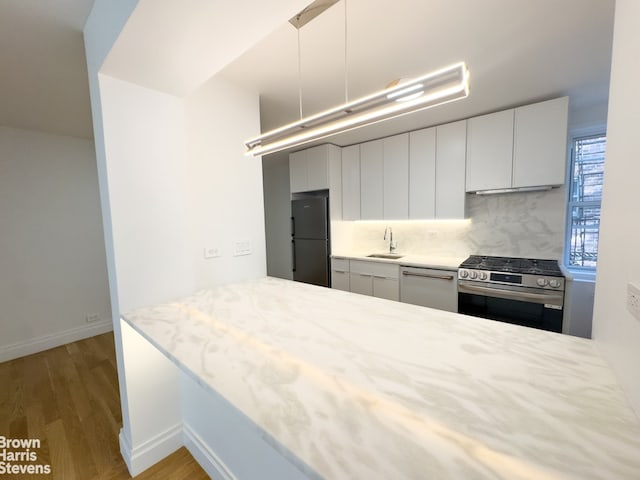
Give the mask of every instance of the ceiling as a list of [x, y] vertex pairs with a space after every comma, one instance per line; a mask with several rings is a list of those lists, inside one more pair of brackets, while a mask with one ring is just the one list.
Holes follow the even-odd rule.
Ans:
[[93, 134], [86, 64], [82, 29], [95, 0], [1, 0], [0, 8], [0, 125], [92, 139]]
[[[329, 140], [340, 146], [569, 94], [571, 114], [575, 116], [594, 110], [606, 116], [613, 31], [614, 0], [393, 0], [348, 0], [346, 7], [347, 30], [346, 57], [349, 99], [354, 99], [377, 91], [394, 79], [414, 77], [461, 60], [466, 61], [471, 74], [471, 96], [466, 99], [333, 137]], [[230, 79], [260, 93], [262, 131], [266, 131], [299, 119], [298, 89], [302, 89], [303, 115], [309, 115], [345, 102], [345, 4], [343, 0], [300, 29], [300, 83], [298, 73], [297, 30], [284, 18], [281, 26], [224, 69], [222, 73]]]
[[[349, 99], [354, 99], [380, 89], [396, 78], [410, 78], [463, 59], [471, 71], [471, 94], [470, 98], [333, 137], [330, 141], [343, 145], [563, 95], [570, 95], [573, 114], [594, 109], [606, 112], [611, 56], [614, 0], [368, 0], [348, 0], [346, 11], [347, 28], [346, 59]], [[0, 0], [0, 124], [86, 138], [93, 137], [82, 30], [94, 0]], [[284, 17], [280, 26], [227, 66], [221, 73], [231, 80], [260, 93], [262, 131], [299, 119], [298, 88], [302, 88], [303, 112], [306, 116], [342, 103], [345, 99], [345, 1], [341, 0], [300, 30], [301, 83], [298, 79], [297, 31]], [[270, 13], [249, 8], [252, 0], [243, 3], [257, 18]], [[279, 0], [280, 12], [287, 9], [284, 0]], [[229, 28], [221, 24], [213, 30]], [[230, 48], [237, 55], [242, 49]], [[202, 34], [201, 28], [190, 36]]]

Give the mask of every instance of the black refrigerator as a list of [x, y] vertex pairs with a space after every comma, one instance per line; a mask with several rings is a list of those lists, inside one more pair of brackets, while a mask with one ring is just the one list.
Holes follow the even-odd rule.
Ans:
[[293, 257], [292, 261], [293, 273], [293, 280], [328, 287], [330, 283], [329, 274], [329, 264], [330, 260], [329, 241], [328, 197], [310, 197], [308, 198], [292, 200], [292, 245]]

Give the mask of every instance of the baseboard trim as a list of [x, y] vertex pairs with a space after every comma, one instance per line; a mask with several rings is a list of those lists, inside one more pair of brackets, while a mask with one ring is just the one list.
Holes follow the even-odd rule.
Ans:
[[188, 424], [184, 424], [183, 428], [184, 434], [184, 444], [185, 446], [203, 469], [212, 478], [223, 480], [237, 480], [236, 478], [217, 455], [212, 451], [204, 441]]
[[94, 336], [113, 330], [113, 326], [111, 320], [79, 326], [69, 329], [63, 331], [16, 343], [4, 346], [0, 346], [0, 362], [3, 362], [54, 348], [62, 345]]
[[178, 423], [138, 446], [134, 448], [122, 430], [119, 435], [120, 451], [131, 476], [134, 477], [163, 459], [184, 445], [183, 440], [184, 440], [182, 424]]

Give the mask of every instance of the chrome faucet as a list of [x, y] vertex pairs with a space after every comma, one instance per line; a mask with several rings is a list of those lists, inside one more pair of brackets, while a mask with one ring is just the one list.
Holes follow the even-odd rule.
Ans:
[[396, 244], [393, 240], [393, 235], [392, 228], [388, 226], [385, 229], [383, 240], [387, 240], [387, 234], [389, 237], [389, 253], [393, 253], [395, 250], [397, 245]]

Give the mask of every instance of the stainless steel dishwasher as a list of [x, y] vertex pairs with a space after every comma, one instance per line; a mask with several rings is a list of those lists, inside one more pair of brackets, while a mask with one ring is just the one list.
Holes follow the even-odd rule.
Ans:
[[457, 279], [457, 272], [453, 271], [419, 267], [400, 266], [400, 299], [402, 302], [434, 308], [453, 312], [457, 312], [458, 308]]

